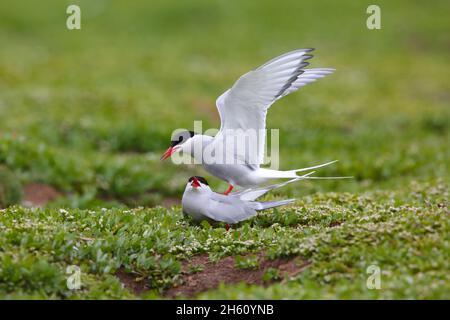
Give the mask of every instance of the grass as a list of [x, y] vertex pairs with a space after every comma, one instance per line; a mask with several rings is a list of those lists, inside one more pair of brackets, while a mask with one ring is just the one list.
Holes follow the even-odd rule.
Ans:
[[[4, 44], [0, 53], [0, 165], [12, 171], [17, 181], [10, 184], [44, 183], [52, 186], [65, 195], [39, 210], [14, 205], [0, 211], [0, 298], [137, 298], [121, 286], [114, 274], [121, 267], [147, 281], [152, 290], [141, 298], [160, 298], [164, 288], [180, 281], [181, 263], [195, 254], [208, 253], [213, 260], [229, 254], [235, 256], [240, 267], [254, 267], [258, 263], [242, 256], [264, 250], [273, 258], [295, 254], [313, 262], [291, 281], [262, 286], [228, 285], [199, 295], [205, 298], [449, 298], [448, 202], [450, 121], [448, 20], [437, 18], [449, 9], [448, 1], [437, 1], [425, 8], [418, 1], [377, 1], [382, 11], [382, 30], [370, 31], [365, 26], [366, 4], [351, 1], [300, 3], [296, 1], [233, 2], [197, 0], [184, 3], [161, 1], [134, 1], [132, 5], [105, 2], [77, 1], [82, 11], [82, 30], [70, 31], [65, 28], [66, 4], [59, 1], [41, 1], [38, 7], [8, 0], [0, 2], [0, 35]], [[202, 168], [161, 163], [158, 159], [167, 146], [174, 128], [192, 128], [194, 120], [203, 120], [203, 129], [218, 127], [220, 122], [213, 101], [242, 74], [283, 52], [301, 47], [317, 47], [311, 67], [336, 67], [336, 73], [277, 102], [269, 112], [268, 128], [279, 128], [281, 169], [296, 168], [338, 159], [337, 165], [321, 170], [320, 175], [354, 175], [354, 180], [304, 182], [278, 190], [268, 197], [295, 197], [299, 200], [291, 207], [263, 213], [232, 230], [192, 224], [183, 218], [177, 205], [169, 210], [158, 206], [167, 198], [180, 197], [188, 176], [204, 174], [214, 189], [225, 190], [225, 184], [205, 174]], [[81, 266], [83, 287], [79, 292], [66, 289], [66, 266], [75, 264]], [[382, 271], [382, 290], [366, 289], [367, 266], [377, 263]]]
[[22, 198], [22, 187], [14, 175], [7, 169], [0, 166], [0, 208], [9, 207], [7, 206], [13, 205], [20, 202]]
[[[269, 211], [228, 231], [224, 227], [212, 228], [206, 223], [196, 226], [183, 217], [178, 208], [168, 210], [163, 208], [111, 209], [98, 210], [32, 209], [13, 207], [1, 211], [2, 220], [0, 238], [2, 244], [0, 276], [0, 290], [5, 298], [155, 298], [162, 297], [164, 289], [180, 282], [182, 262], [197, 254], [207, 253], [213, 259], [235, 254], [237, 268], [258, 268], [255, 255], [243, 259], [242, 254], [265, 250], [269, 259], [287, 256], [298, 255], [311, 262], [307, 269], [286, 283], [279, 283], [266, 287], [240, 285], [223, 287], [201, 294], [200, 298], [383, 298], [448, 299], [450, 228], [446, 203], [450, 192], [441, 182], [434, 185], [410, 184], [407, 193], [376, 192], [357, 195], [348, 193], [316, 193], [297, 202], [295, 207]], [[121, 267], [148, 283], [151, 290], [144, 296], [137, 297], [122, 287], [114, 275]], [[82, 271], [82, 289], [74, 291], [67, 289], [65, 271], [69, 265], [78, 265]], [[368, 290], [366, 286], [367, 267], [374, 264], [381, 268], [382, 290]]]

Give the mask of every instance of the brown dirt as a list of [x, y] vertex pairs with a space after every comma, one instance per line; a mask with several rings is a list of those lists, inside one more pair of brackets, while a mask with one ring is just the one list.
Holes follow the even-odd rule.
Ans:
[[169, 198], [164, 198], [161, 205], [166, 208], [171, 208], [172, 206], [181, 205], [181, 200], [180, 198], [172, 197], [167, 197]]
[[116, 276], [124, 286], [126, 288], [132, 292], [136, 295], [140, 295], [144, 293], [150, 289], [147, 287], [145, 279], [140, 279], [131, 274], [126, 272], [125, 269], [121, 268], [116, 272]]
[[330, 227], [335, 227], [339, 226], [344, 222], [340, 221], [334, 221], [330, 223], [329, 226]]
[[283, 258], [272, 260], [268, 260], [263, 252], [257, 254], [259, 262], [259, 268], [255, 270], [247, 269], [240, 269], [235, 267], [235, 258], [232, 256], [226, 257], [216, 262], [211, 262], [206, 254], [194, 257], [184, 268], [191, 266], [201, 266], [203, 270], [197, 273], [184, 275], [182, 285], [177, 286], [170, 289], [165, 292], [165, 296], [173, 297], [180, 295], [191, 297], [199, 293], [218, 287], [220, 283], [232, 284], [242, 282], [249, 284], [268, 285], [261, 279], [268, 268], [274, 268], [278, 269], [284, 281], [289, 278], [294, 276], [305, 269], [310, 263], [302, 260], [297, 257]]
[[[306, 268], [310, 263], [297, 257], [281, 258], [273, 260], [268, 260], [263, 252], [255, 254], [258, 258], [260, 266], [256, 269], [240, 269], [235, 267], [235, 258], [232, 256], [226, 257], [216, 262], [211, 262], [206, 254], [194, 257], [183, 265], [181, 283], [165, 291], [163, 295], [172, 298], [181, 295], [181, 296], [192, 297], [199, 293], [216, 288], [222, 283], [231, 284], [242, 282], [249, 284], [266, 285], [271, 284], [263, 281], [263, 274], [270, 268], [274, 268], [278, 269], [283, 281], [295, 276]], [[126, 288], [138, 295], [148, 290], [144, 281], [136, 281], [134, 276], [126, 273], [120, 269], [116, 275]], [[191, 266], [199, 266], [203, 269], [196, 273], [188, 273]]]
[[24, 186], [24, 204], [28, 206], [40, 207], [62, 195], [62, 194], [52, 187], [48, 185], [44, 184], [36, 183], [35, 183]]

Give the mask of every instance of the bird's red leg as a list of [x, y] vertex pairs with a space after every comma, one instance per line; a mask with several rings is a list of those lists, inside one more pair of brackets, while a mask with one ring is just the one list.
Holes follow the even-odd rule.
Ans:
[[223, 193], [225, 194], [223, 195], [229, 195], [230, 192], [231, 194], [232, 189], [233, 191], [234, 186], [230, 184], [229, 183], [229, 187], [227, 191]]

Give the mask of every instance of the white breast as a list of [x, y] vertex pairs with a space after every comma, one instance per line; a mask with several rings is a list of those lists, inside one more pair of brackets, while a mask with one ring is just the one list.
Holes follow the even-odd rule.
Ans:
[[184, 214], [191, 216], [194, 220], [199, 221], [207, 219], [203, 212], [207, 205], [207, 200], [209, 199], [199, 192], [191, 190], [186, 190], [183, 195], [182, 200], [182, 209]]

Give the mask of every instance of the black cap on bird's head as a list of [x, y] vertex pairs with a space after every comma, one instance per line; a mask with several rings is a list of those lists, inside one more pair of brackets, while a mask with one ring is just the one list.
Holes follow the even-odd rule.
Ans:
[[172, 137], [171, 143], [171, 147], [173, 147], [183, 143], [195, 135], [195, 132], [191, 131], [183, 131], [176, 134], [176, 135]]
[[174, 135], [171, 140], [171, 144], [170, 146], [162, 156], [160, 160], [164, 160], [168, 158], [176, 151], [180, 148], [180, 145], [184, 143], [195, 135], [196, 134], [192, 131], [181, 131]]
[[204, 177], [198, 176], [193, 176], [189, 178], [188, 182], [192, 184], [190, 185], [195, 188], [197, 188], [201, 186], [200, 183], [205, 184], [203, 185], [208, 185], [208, 183]]

